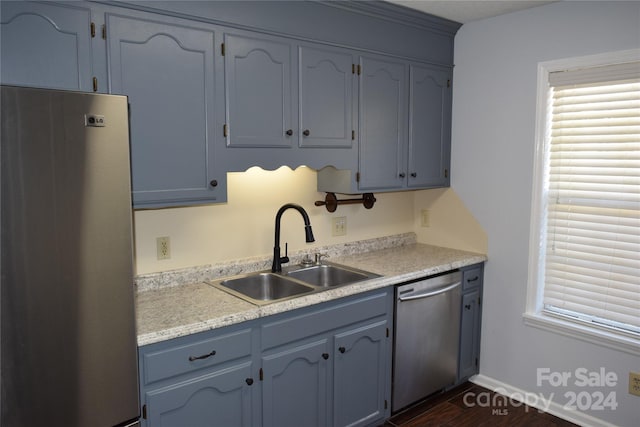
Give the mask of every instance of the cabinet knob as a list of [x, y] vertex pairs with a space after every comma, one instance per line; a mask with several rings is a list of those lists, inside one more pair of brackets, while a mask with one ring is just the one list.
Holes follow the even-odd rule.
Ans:
[[346, 350], [345, 347], [339, 347], [338, 349], [340, 353], [345, 353]]
[[293, 135], [293, 131], [292, 129], [288, 129], [285, 133], [287, 136], [291, 136]]
[[399, 173], [399, 177], [401, 178], [405, 178], [406, 174], [404, 172], [400, 172], [402, 173]]
[[306, 128], [303, 132], [304, 137], [305, 136], [309, 136], [310, 135], [310, 131], [307, 129]]
[[327, 360], [329, 358], [329, 354], [327, 353], [323, 353], [322, 355], [323, 359]]
[[246, 381], [247, 385], [251, 386], [254, 382], [255, 381], [251, 378], [247, 378]]
[[414, 172], [409, 175], [414, 178], [418, 177], [417, 176], [417, 173]]
[[465, 309], [470, 310], [471, 308], [471, 304], [466, 304], [465, 307]]
[[217, 180], [214, 180], [210, 181], [210, 186], [213, 187], [217, 187], [218, 183], [218, 181]]

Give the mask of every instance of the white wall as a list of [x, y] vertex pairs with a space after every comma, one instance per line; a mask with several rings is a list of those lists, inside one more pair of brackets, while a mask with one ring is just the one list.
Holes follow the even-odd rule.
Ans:
[[[640, 398], [627, 394], [628, 371], [640, 371], [640, 358], [524, 325], [522, 318], [525, 307], [529, 245], [529, 232], [534, 146], [537, 66], [538, 62], [640, 47], [640, 2], [583, 2], [565, 1], [463, 25], [455, 39], [455, 54], [453, 122], [452, 187], [488, 234], [488, 263], [486, 267], [480, 374], [531, 393], [556, 393], [555, 402], [563, 405], [568, 402], [559, 389], [536, 386], [536, 368], [546, 368], [556, 371], [572, 371], [581, 366], [595, 371], [600, 367], [615, 371], [620, 377], [615, 391], [619, 407], [614, 411], [590, 411], [590, 415], [620, 426], [637, 426], [640, 422]], [[598, 389], [573, 388], [575, 392], [586, 391], [591, 392]]]

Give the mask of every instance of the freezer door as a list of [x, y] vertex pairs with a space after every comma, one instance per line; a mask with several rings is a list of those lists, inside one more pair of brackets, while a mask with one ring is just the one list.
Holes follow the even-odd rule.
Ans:
[[139, 412], [136, 336], [133, 299], [132, 235], [127, 97], [10, 87], [3, 86], [0, 93], [2, 113], [1, 168], [2, 279], [1, 286], [1, 352], [2, 426], [111, 426], [138, 418]]

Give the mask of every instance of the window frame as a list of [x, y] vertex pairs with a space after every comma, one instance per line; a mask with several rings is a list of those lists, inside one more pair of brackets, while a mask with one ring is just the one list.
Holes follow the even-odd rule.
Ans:
[[543, 312], [544, 268], [544, 252], [546, 245], [545, 221], [546, 202], [544, 191], [544, 180], [547, 174], [547, 167], [548, 119], [551, 104], [549, 74], [553, 72], [582, 68], [594, 67], [640, 60], [640, 48], [622, 51], [542, 62], [538, 64], [534, 155], [528, 267], [527, 296], [525, 312], [523, 318], [524, 324], [559, 334], [576, 338], [599, 345], [640, 356], [640, 340], [631, 336], [606, 329], [601, 329], [589, 324], [578, 321], [573, 321]]

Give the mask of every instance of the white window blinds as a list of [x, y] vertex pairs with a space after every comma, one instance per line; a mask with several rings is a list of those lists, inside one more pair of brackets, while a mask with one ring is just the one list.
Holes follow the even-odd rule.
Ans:
[[546, 312], [569, 317], [595, 325], [640, 335], [640, 62], [615, 66], [550, 74], [552, 104], [548, 131], [549, 135], [546, 192], [546, 232], [544, 306]]

